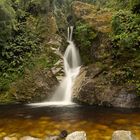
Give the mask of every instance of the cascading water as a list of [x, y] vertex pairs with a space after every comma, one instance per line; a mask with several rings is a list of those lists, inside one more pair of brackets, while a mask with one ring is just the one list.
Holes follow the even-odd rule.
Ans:
[[65, 52], [63, 57], [64, 65], [65, 76], [60, 85], [56, 91], [54, 97], [53, 95], [52, 101], [57, 101], [62, 102], [68, 104], [66, 103], [71, 103], [72, 101], [71, 102], [72, 94], [72, 88], [74, 81], [76, 77], [79, 73], [80, 69], [80, 57], [78, 49], [76, 48], [74, 42], [72, 40], [73, 31], [73, 27], [72, 26], [68, 28], [68, 36], [67, 41], [69, 44]]
[[80, 57], [78, 49], [76, 48], [74, 43], [72, 39], [73, 33], [73, 26], [72, 26], [68, 28], [68, 32], [67, 41], [69, 44], [65, 52], [63, 57], [64, 65], [65, 76], [64, 78], [57, 89], [56, 90], [54, 95], [51, 99], [50, 101], [37, 104], [32, 104], [35, 105], [39, 105], [37, 106], [46, 105], [67, 105], [72, 103], [72, 87], [74, 83], [74, 81], [76, 77], [79, 73], [80, 69]]

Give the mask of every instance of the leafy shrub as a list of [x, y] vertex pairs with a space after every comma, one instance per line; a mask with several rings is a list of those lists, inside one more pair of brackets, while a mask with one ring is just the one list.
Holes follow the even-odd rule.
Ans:
[[115, 71], [117, 72], [112, 73], [112, 78], [111, 82], [114, 84], [122, 84], [127, 82], [134, 79], [132, 78], [135, 78], [135, 74], [133, 69], [130, 67], [128, 67], [124, 65], [125, 66], [121, 66], [123, 67], [118, 69], [120, 70]]
[[95, 38], [96, 38], [97, 34], [92, 27], [91, 27], [87, 24], [81, 22], [77, 22], [76, 24], [76, 28], [74, 32], [74, 38], [76, 42], [76, 44], [79, 48], [81, 56], [83, 60], [81, 61], [84, 62], [86, 64], [90, 63], [91, 61], [92, 63], [91, 53], [92, 43]]
[[140, 17], [137, 15], [133, 14], [129, 11], [124, 11], [120, 10], [120, 11], [116, 13], [113, 17], [112, 22], [112, 26], [113, 32], [112, 39], [113, 47], [115, 54], [112, 55], [119, 56], [124, 54], [122, 53], [126, 50], [131, 51], [136, 51], [140, 48], [139, 43], [140, 45]]
[[5, 43], [6, 45], [7, 40], [9, 40], [11, 36], [12, 29], [15, 19], [14, 21], [15, 17], [15, 12], [13, 8], [12, 8], [10, 3], [8, 1], [4, 0], [0, 1], [0, 52], [2, 52], [2, 47]]
[[116, 13], [113, 17], [112, 22], [112, 27], [113, 31], [111, 36], [112, 40], [112, 50], [111, 50], [113, 58], [113, 59], [117, 60], [114, 63], [116, 64], [115, 68], [119, 69], [119, 72], [114, 73], [114, 74], [112, 77], [113, 80], [112, 80], [115, 84], [128, 83], [132, 84], [136, 87], [136, 91], [139, 95], [140, 93], [140, 88], [139, 67], [139, 63], [140, 45], [140, 15], [132, 13], [132, 11], [125, 11], [121, 10], [117, 12]]
[[136, 84], [137, 94], [138, 95], [140, 96], [140, 81], [138, 80], [137, 79], [134, 83]]
[[19, 75], [23, 74], [24, 70], [24, 66], [28, 63], [31, 57], [40, 49], [39, 47], [40, 43], [40, 39], [37, 32], [28, 26], [27, 21], [31, 14], [27, 12], [22, 9], [24, 7], [19, 8], [20, 6], [19, 7], [20, 2], [16, 2], [17, 5], [16, 8], [12, 6], [16, 3], [9, 2], [11, 1], [1, 0], [3, 1], [0, 1], [0, 47], [0, 91], [5, 90], [11, 82], [17, 78], [17, 75]]
[[30, 13], [35, 16], [38, 16], [40, 14], [47, 14], [52, 8], [53, 10], [53, 0], [34, 0], [30, 1], [29, 5], [28, 3], [26, 7], [26, 11]]

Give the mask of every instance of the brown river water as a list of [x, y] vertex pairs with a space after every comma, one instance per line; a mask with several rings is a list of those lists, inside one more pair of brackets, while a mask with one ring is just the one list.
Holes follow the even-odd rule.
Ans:
[[1, 105], [0, 108], [0, 140], [2, 140], [4, 136], [11, 136], [13, 135], [20, 138], [20, 137], [25, 136], [31, 136], [40, 138], [44, 138], [48, 135], [57, 135], [63, 130], [67, 130], [70, 134], [70, 132], [84, 130], [87, 134], [88, 140], [110, 140], [112, 135], [113, 131], [122, 129], [125, 130], [131, 130], [140, 140], [140, 110], [138, 109], [132, 110], [107, 108], [91, 106], [79, 106], [75, 105], [62, 107], [51, 106], [45, 107], [32, 107], [24, 105]]

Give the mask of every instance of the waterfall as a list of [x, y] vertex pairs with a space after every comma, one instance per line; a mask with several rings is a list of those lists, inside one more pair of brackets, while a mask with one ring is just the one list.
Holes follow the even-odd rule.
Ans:
[[69, 43], [67, 47], [63, 56], [64, 68], [65, 76], [60, 84], [56, 90], [53, 96], [50, 101], [41, 103], [31, 104], [32, 105], [42, 106], [43, 105], [67, 105], [72, 103], [72, 88], [76, 77], [79, 73], [80, 69], [80, 57], [79, 52], [74, 43], [72, 39], [73, 35], [73, 26], [69, 27], [68, 28], [67, 34], [68, 32], [67, 38], [67, 42]]
[[69, 27], [68, 28], [67, 34], [68, 33], [67, 37], [67, 41], [69, 44], [67, 47], [63, 57], [64, 64], [64, 68], [65, 76], [61, 83], [60, 84], [60, 85], [56, 91], [51, 101], [57, 101], [67, 103], [71, 103], [72, 101], [72, 88], [76, 77], [79, 73], [80, 69], [80, 57], [78, 49], [76, 48], [74, 43], [72, 39], [73, 33], [73, 26]]

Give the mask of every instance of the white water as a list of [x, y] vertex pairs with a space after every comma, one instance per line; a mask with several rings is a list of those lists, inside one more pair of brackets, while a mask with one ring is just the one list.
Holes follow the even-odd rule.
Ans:
[[45, 102], [41, 103], [31, 104], [32, 105], [42, 106], [47, 105], [68, 105], [73, 104], [72, 101], [72, 88], [76, 77], [79, 73], [80, 69], [80, 57], [78, 49], [76, 48], [74, 43], [72, 39], [73, 33], [73, 28], [72, 26], [68, 28], [68, 32], [67, 41], [69, 44], [65, 52], [63, 57], [64, 65], [65, 76], [64, 78], [55, 92], [54, 96], [52, 98], [49, 102]]
[[72, 40], [73, 31], [73, 27], [72, 26], [68, 28], [68, 34], [67, 41], [69, 44], [65, 52], [63, 57], [64, 65], [65, 76], [60, 85], [56, 91], [51, 101], [55, 101], [62, 102], [65, 104], [68, 104], [72, 102], [72, 87], [74, 83], [74, 81], [76, 77], [79, 73], [80, 69], [80, 59], [79, 52], [75, 46], [74, 42]]

